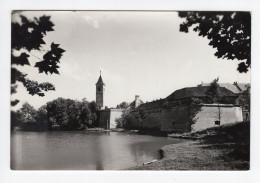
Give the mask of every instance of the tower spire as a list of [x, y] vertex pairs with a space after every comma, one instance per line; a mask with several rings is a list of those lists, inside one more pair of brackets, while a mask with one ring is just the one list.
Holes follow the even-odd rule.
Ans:
[[104, 102], [104, 87], [105, 83], [103, 81], [101, 74], [101, 69], [100, 71], [100, 75], [98, 80], [96, 84], [96, 103], [98, 108], [101, 109], [103, 108]]

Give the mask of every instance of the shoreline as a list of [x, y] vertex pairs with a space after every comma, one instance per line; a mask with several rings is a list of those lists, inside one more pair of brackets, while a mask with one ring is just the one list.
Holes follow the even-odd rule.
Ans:
[[[162, 147], [158, 150], [162, 158], [148, 162], [143, 162], [144, 164], [128, 168], [125, 170], [249, 170], [250, 166], [250, 122], [242, 122], [235, 124], [211, 128], [201, 131], [182, 134], [170, 134], [168, 138], [183, 139], [186, 141], [168, 145]], [[129, 131], [122, 129], [111, 129], [111, 132], [132, 133], [140, 134], [139, 131]], [[90, 129], [87, 131], [95, 131], [100, 132], [105, 131], [98, 128], [94, 129]]]
[[[159, 152], [162, 158], [152, 163], [129, 168], [128, 170], [250, 170], [250, 123], [245, 122], [241, 122], [236, 124], [212, 128], [202, 131], [195, 133], [185, 134], [183, 139], [187, 139], [187, 141], [174, 144], [167, 145], [160, 148]], [[176, 137], [171, 137], [173, 138], [178, 139], [182, 136]]]
[[161, 158], [154, 162], [146, 165], [137, 165], [139, 166], [129, 168], [128, 170], [249, 170], [249, 166], [247, 161], [238, 161], [232, 159], [228, 160], [224, 158], [226, 155], [223, 156], [223, 150], [219, 149], [214, 149], [210, 148], [210, 145], [204, 145], [201, 140], [197, 141], [189, 140], [191, 141], [181, 142], [176, 144], [172, 144], [162, 147], [159, 151]]

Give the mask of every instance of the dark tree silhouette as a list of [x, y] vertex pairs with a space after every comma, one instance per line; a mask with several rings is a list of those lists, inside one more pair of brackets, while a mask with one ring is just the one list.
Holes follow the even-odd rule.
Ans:
[[120, 102], [122, 103], [118, 104], [116, 108], [123, 109], [125, 109], [130, 105], [126, 102]]
[[199, 36], [207, 37], [210, 40], [209, 45], [217, 49], [215, 56], [224, 59], [224, 58], [234, 60], [232, 59], [236, 59], [240, 62], [237, 69], [240, 73], [244, 72], [246, 73], [251, 66], [251, 16], [250, 12], [200, 12], [179, 12], [179, 17], [187, 19], [180, 25], [180, 31], [187, 33], [192, 26], [194, 31], [199, 33]]
[[213, 80], [210, 85], [207, 91], [206, 90], [206, 94], [208, 101], [206, 102], [211, 103], [219, 103], [221, 99], [219, 88], [220, 87], [218, 83], [219, 79], [220, 78], [217, 78]]
[[[50, 16], [42, 16], [38, 18], [35, 17], [33, 20], [29, 20], [24, 16], [20, 14], [21, 23], [16, 22], [12, 22], [11, 27], [11, 94], [16, 93], [17, 82], [21, 82], [27, 90], [29, 94], [33, 95], [44, 96], [44, 92], [51, 90], [55, 90], [55, 88], [52, 84], [47, 82], [43, 83], [39, 83], [28, 78], [27, 79], [27, 74], [22, 73], [15, 65], [23, 66], [26, 65], [30, 66], [29, 58], [31, 55], [32, 50], [46, 51], [41, 49], [41, 45], [45, 44], [43, 39], [47, 32], [54, 31], [53, 27], [54, 25], [50, 20]], [[39, 73], [52, 74], [59, 74], [58, 69], [59, 68], [58, 64], [64, 50], [59, 47], [59, 44], [52, 43], [49, 50], [43, 56], [42, 61], [41, 59], [36, 63], [34, 67], [38, 68]], [[11, 105], [14, 106], [19, 102], [19, 100], [11, 101]], [[13, 52], [20, 52], [17, 57]], [[16, 13], [15, 11], [12, 13]]]

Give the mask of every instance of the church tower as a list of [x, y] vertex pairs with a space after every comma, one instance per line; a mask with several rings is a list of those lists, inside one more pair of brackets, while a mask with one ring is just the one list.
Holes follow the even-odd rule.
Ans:
[[98, 108], [102, 109], [104, 104], [104, 87], [105, 85], [101, 76], [101, 72], [100, 70], [100, 75], [98, 80], [96, 84], [96, 104]]

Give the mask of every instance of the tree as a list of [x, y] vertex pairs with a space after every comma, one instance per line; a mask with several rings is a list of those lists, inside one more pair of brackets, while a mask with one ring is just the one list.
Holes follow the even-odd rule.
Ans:
[[76, 129], [80, 127], [80, 122], [79, 118], [80, 120], [81, 108], [81, 104], [80, 102], [76, 100], [66, 99], [65, 104], [66, 102], [66, 108], [65, 110], [68, 116], [68, 121], [67, 128], [72, 129]]
[[80, 108], [80, 116], [81, 124], [83, 124], [85, 129], [87, 125], [87, 127], [91, 127], [95, 126], [95, 123], [97, 119], [96, 110], [97, 112], [97, 107], [94, 101], [90, 102], [90, 103], [84, 98], [80, 104], [81, 105]]
[[[46, 94], [43, 93], [50, 90], [56, 90], [53, 84], [47, 82], [43, 83], [39, 83], [28, 78], [27, 79], [27, 74], [20, 72], [16, 66], [25, 66], [23, 65], [31, 66], [29, 60], [30, 57], [33, 56], [31, 52], [33, 50], [37, 50], [42, 52], [46, 52], [41, 59], [37, 57], [40, 60], [33, 66], [39, 69], [39, 73], [52, 74], [59, 74], [58, 69], [59, 68], [58, 64], [62, 56], [62, 53], [66, 51], [59, 47], [59, 44], [51, 43], [49, 51], [43, 50], [41, 46], [44, 44], [46, 44], [43, 39], [47, 32], [54, 31], [53, 27], [54, 25], [50, 20], [50, 16], [42, 16], [36, 19], [36, 17], [32, 20], [27, 19], [25, 16], [21, 15], [21, 23], [16, 22], [12, 22], [11, 27], [11, 90], [11, 94], [16, 93], [17, 82], [21, 82], [27, 90], [29, 94], [33, 95], [37, 95], [42, 97]], [[11, 105], [14, 106], [19, 102], [19, 100], [11, 101]], [[13, 14], [17, 13], [15, 10]]]
[[220, 102], [220, 94], [219, 87], [220, 87], [218, 83], [219, 79], [220, 78], [217, 78], [213, 80], [210, 85], [207, 91], [206, 92], [207, 99], [207, 103], [216, 103]]
[[27, 102], [23, 104], [21, 110], [20, 108], [21, 118], [21, 122], [24, 123], [34, 123], [36, 122], [35, 117], [36, 113], [36, 109]]
[[67, 130], [77, 130], [82, 129], [86, 127], [92, 127], [94, 126], [97, 119], [96, 110], [97, 112], [97, 107], [94, 101], [89, 103], [85, 98], [81, 101], [74, 100], [61, 98], [58, 98], [58, 99], [51, 101], [47, 103], [47, 112], [48, 120], [50, 124], [50, 126], [59, 126], [60, 129]]
[[124, 110], [120, 118], [118, 118], [114, 121], [116, 121], [116, 126], [117, 128], [121, 128], [130, 129], [131, 125], [131, 118], [135, 117], [134, 116], [131, 112], [130, 114], [130, 110], [126, 109], [128, 110]]
[[98, 125], [97, 116], [97, 112], [99, 109], [97, 106], [95, 101], [93, 101], [89, 103], [89, 107], [91, 114], [90, 119], [91, 117], [92, 124], [90, 125], [97, 127]]
[[47, 106], [45, 105], [41, 106], [36, 112], [36, 117], [35, 117], [37, 122], [43, 123], [47, 123], [48, 122], [47, 113]]
[[130, 105], [126, 102], [120, 102], [122, 103], [118, 104], [116, 108], [123, 109], [125, 109]]
[[38, 130], [49, 130], [51, 126], [51, 125], [48, 119], [47, 112], [47, 105], [44, 105], [40, 107], [36, 112], [35, 118], [37, 125]]
[[221, 100], [222, 102], [222, 98], [219, 87], [220, 89], [219, 83], [218, 85], [219, 78], [217, 78], [213, 80], [210, 85], [207, 91], [206, 90], [206, 95], [209, 103], [217, 103], [217, 105], [218, 109], [216, 119], [217, 117], [218, 123], [220, 123], [222, 115], [222, 111], [220, 105]]
[[11, 130], [12, 130], [16, 127], [20, 126], [21, 120], [21, 112], [19, 111], [11, 111]]
[[81, 101], [69, 99], [59, 98], [49, 102], [45, 105], [41, 106], [38, 110], [34, 109], [29, 103], [25, 103], [20, 110], [11, 112], [11, 125], [12, 129], [17, 126], [21, 127], [22, 130], [29, 130], [29, 131], [33, 130], [39, 131], [56, 129], [61, 130], [82, 130], [88, 127], [93, 127], [97, 119], [96, 111], [97, 107], [94, 101], [89, 103], [85, 98]]
[[233, 60], [236, 59], [240, 62], [237, 69], [240, 73], [244, 72], [245, 74], [251, 66], [251, 16], [250, 12], [205, 12], [201, 11], [199, 12], [179, 12], [179, 17], [187, 19], [180, 26], [180, 31], [187, 33], [192, 26], [194, 31], [199, 33], [199, 36], [208, 37], [206, 38], [210, 40], [209, 45], [217, 49], [215, 55], [216, 57], [224, 59], [224, 58]]
[[236, 104], [237, 104], [242, 106], [250, 112], [250, 100], [251, 92], [250, 93], [251, 86], [249, 84], [246, 86], [246, 90], [242, 92], [238, 98], [237, 97]]
[[57, 99], [47, 103], [47, 115], [49, 120], [51, 124], [51, 126], [55, 126], [57, 125], [61, 127], [62, 128], [67, 126], [69, 121], [69, 113], [67, 111], [67, 103], [66, 99], [62, 98], [59, 98]]

